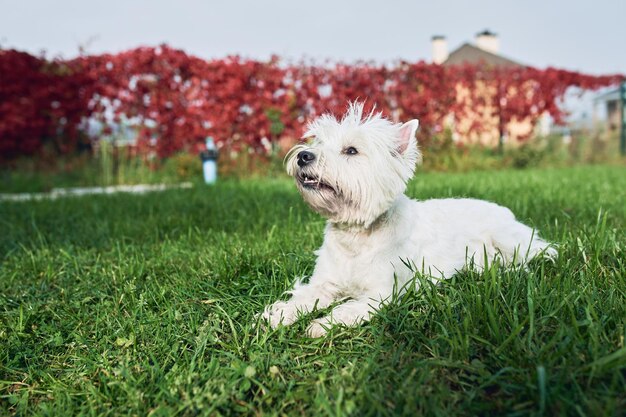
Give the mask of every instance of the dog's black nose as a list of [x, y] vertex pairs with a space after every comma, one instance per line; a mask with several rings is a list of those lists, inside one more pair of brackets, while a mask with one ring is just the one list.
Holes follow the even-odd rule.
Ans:
[[307, 151], [302, 151], [298, 153], [297, 158], [297, 162], [298, 166], [302, 167], [309, 164], [310, 163], [315, 159], [315, 155], [311, 152]]

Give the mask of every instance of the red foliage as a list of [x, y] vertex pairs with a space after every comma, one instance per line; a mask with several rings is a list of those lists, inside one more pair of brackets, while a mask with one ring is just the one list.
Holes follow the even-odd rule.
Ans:
[[[462, 85], [470, 92], [470, 106], [482, 105], [494, 110], [502, 123], [529, 118], [533, 122], [546, 110], [558, 121], [563, 121], [564, 112], [557, 106], [568, 88], [595, 89], [615, 84], [621, 80], [621, 75], [599, 77], [550, 68], [543, 70], [532, 68], [499, 69], [479, 66], [447, 67], [432, 64], [402, 62], [392, 68], [368, 64], [324, 66], [298, 65], [283, 66], [275, 58], [267, 63], [231, 57], [219, 60], [206, 61], [166, 46], [154, 48], [140, 48], [113, 55], [86, 56], [66, 61], [54, 60], [50, 61], [13, 50], [0, 51], [0, 154], [2, 159], [36, 153], [46, 139], [55, 139], [60, 151], [73, 150], [81, 123], [89, 117], [110, 125], [124, 118], [136, 125], [140, 134], [139, 147], [155, 148], [160, 156], [167, 156], [181, 149], [198, 151], [207, 135], [213, 135], [219, 144], [227, 144], [232, 150], [244, 145], [263, 150], [263, 138], [272, 141], [283, 135], [299, 137], [307, 119], [326, 111], [341, 114], [348, 100], [362, 99], [396, 120], [420, 118], [422, 134], [426, 136], [442, 127], [444, 118], [451, 113], [460, 118], [469, 105], [457, 99], [456, 87]], [[495, 87], [496, 94], [487, 97], [477, 92], [477, 80]], [[481, 131], [478, 123], [473, 129]]]
[[0, 50], [0, 159], [9, 159], [16, 156], [35, 154], [40, 148], [45, 140], [53, 140], [60, 151], [66, 152], [74, 148], [77, 139], [78, 128], [82, 119], [90, 114], [86, 104], [91, 96], [91, 80], [79, 69], [75, 70], [72, 66], [60, 61], [49, 61], [13, 50]]

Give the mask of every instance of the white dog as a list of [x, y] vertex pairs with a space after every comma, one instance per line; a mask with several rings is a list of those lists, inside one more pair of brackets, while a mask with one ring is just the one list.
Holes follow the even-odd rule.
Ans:
[[517, 221], [510, 210], [489, 202], [472, 199], [440, 199], [424, 201], [410, 200], [404, 193], [407, 181], [412, 178], [416, 164], [422, 159], [415, 138], [418, 120], [396, 125], [375, 112], [363, 117], [363, 104], [352, 103], [341, 121], [330, 115], [323, 115], [309, 124], [304, 138], [310, 139], [309, 143], [296, 145], [287, 157], [287, 172], [296, 179], [297, 186], [305, 201], [316, 211], [328, 219], [323, 244], [317, 252], [318, 257], [313, 274], [307, 284], [296, 283], [288, 301], [279, 301], [266, 307], [263, 316], [272, 327], [291, 324], [302, 314], [328, 307], [336, 301], [348, 300], [332, 309], [327, 316], [314, 321], [307, 330], [308, 336], [318, 337], [324, 334], [332, 324], [355, 325], [366, 320], [398, 289], [414, 278], [416, 270], [434, 280], [448, 278], [468, 265], [482, 268], [486, 254], [488, 259], [499, 257], [506, 264], [522, 263], [539, 254], [553, 257], [557, 253], [547, 242], [537, 237], [531, 228]]

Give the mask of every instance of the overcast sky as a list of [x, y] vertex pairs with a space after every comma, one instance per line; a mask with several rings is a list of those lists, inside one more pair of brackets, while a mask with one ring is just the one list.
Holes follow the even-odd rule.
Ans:
[[221, 57], [237, 54], [247, 57], [265, 59], [274, 53], [291, 60], [307, 57], [319, 60], [327, 58], [351, 62], [358, 59], [385, 62], [397, 59], [411, 60], [431, 59], [430, 39], [435, 33], [447, 36], [451, 50], [472, 39], [479, 30], [490, 29], [500, 36], [502, 54], [523, 63], [540, 67], [553, 66], [592, 73], [626, 73], [626, 0], [500, 0], [474, 1], [430, 0], [426, 1], [320, 0], [304, 2], [293, 0], [252, 1], [232, 0], [219, 2], [194, 0], [163, 1], [159, 0], [0, 0], [0, 47], [18, 49], [36, 53], [45, 50], [49, 55], [75, 56], [81, 44], [91, 53], [114, 52], [138, 46], [165, 43], [205, 58]]

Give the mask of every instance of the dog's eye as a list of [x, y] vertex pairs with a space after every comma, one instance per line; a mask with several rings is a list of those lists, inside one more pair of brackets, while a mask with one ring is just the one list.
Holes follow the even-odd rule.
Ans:
[[358, 152], [356, 148], [351, 146], [344, 149], [344, 153], [348, 155], [354, 155], [358, 154]]

